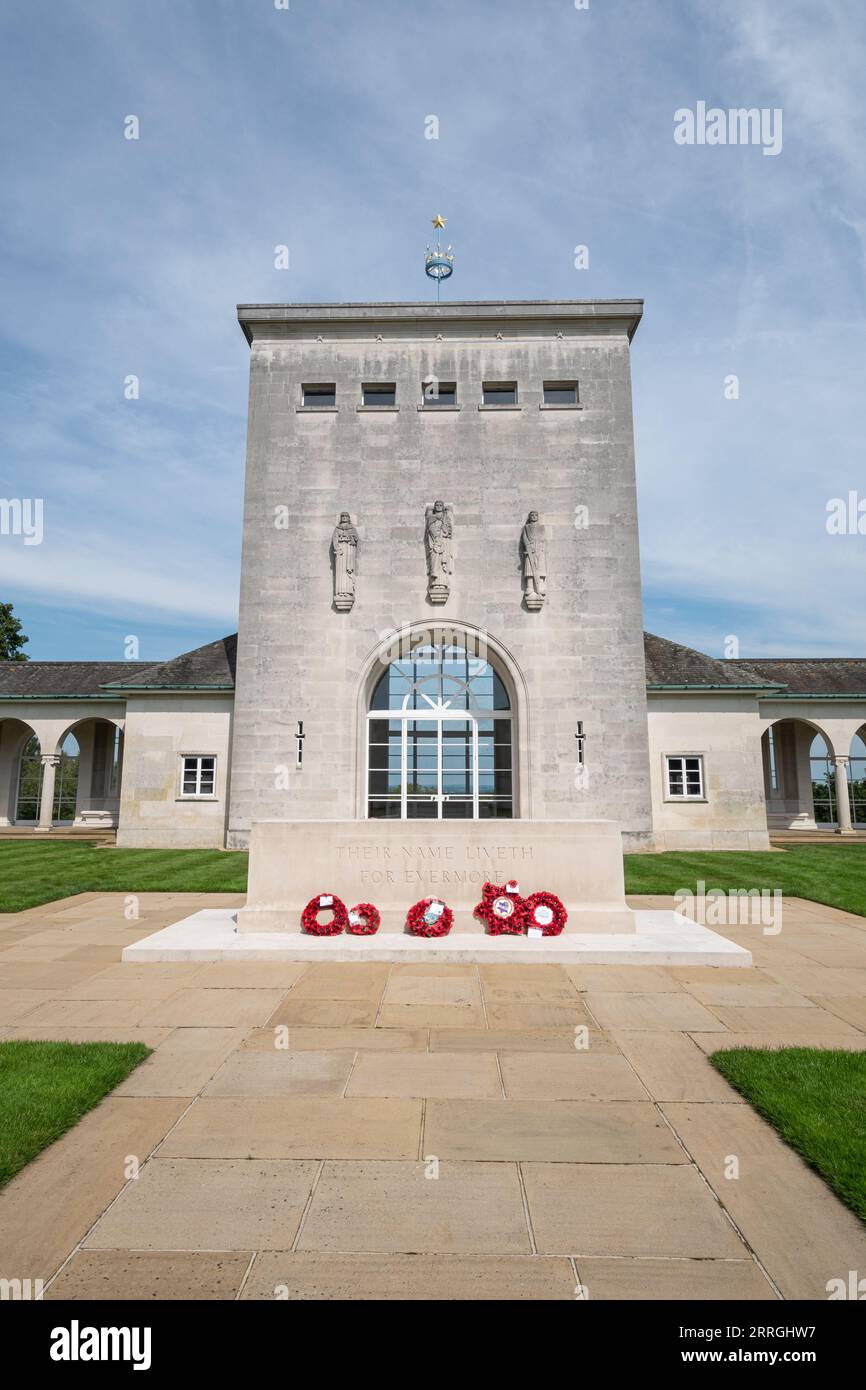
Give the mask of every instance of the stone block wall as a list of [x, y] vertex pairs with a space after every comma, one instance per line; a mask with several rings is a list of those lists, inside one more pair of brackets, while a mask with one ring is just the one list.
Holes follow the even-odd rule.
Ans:
[[[639, 303], [593, 301], [550, 304], [266, 306], [239, 311], [251, 345], [250, 401], [229, 846], [245, 844], [253, 820], [363, 817], [363, 707], [378, 645], [385, 634], [409, 625], [459, 624], [488, 635], [505, 651], [519, 701], [522, 737], [518, 816], [544, 819], [609, 817], [636, 843], [648, 842], [651, 820], [631, 399], [629, 342], [640, 315]], [[454, 509], [454, 571], [448, 603], [435, 608], [426, 600], [425, 509], [439, 497]], [[533, 507], [547, 532], [548, 596], [541, 612], [528, 612], [522, 601], [519, 533]], [[350, 613], [333, 607], [330, 538], [341, 510], [348, 510], [359, 534], [356, 599]], [[541, 409], [544, 381], [579, 381], [580, 409]], [[458, 410], [420, 409], [423, 380], [456, 381]], [[480, 410], [483, 382], [517, 382], [519, 409]], [[397, 410], [359, 411], [363, 383], [396, 382]], [[336, 382], [336, 411], [300, 409], [303, 384]], [[585, 780], [576, 776], [576, 720], [587, 732]], [[297, 767], [295, 732], [303, 720], [305, 760]]]

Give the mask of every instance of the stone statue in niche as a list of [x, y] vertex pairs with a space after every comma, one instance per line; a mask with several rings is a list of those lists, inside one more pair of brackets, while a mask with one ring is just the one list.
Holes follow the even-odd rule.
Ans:
[[349, 512], [343, 510], [332, 537], [332, 547], [334, 571], [334, 607], [339, 611], [349, 611], [353, 606], [355, 598], [356, 558], [358, 543], [358, 534], [351, 520]]
[[437, 500], [432, 507], [426, 508], [425, 543], [428, 579], [428, 597], [431, 603], [442, 604], [447, 601], [450, 591], [450, 578], [453, 572], [453, 519], [452, 508], [445, 505], [443, 501]]
[[534, 510], [529, 513], [521, 535], [521, 547], [523, 566], [523, 581], [525, 606], [531, 611], [541, 610], [546, 597], [547, 566], [546, 555], [546, 535], [544, 526], [540, 524], [538, 512]]

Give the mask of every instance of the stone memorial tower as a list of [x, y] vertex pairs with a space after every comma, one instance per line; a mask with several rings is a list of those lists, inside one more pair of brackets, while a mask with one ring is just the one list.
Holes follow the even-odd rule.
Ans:
[[363, 822], [387, 835], [389, 821], [431, 821], [474, 822], [573, 821], [607, 819], [620, 824], [627, 848], [650, 843], [651, 814], [630, 376], [630, 343], [642, 315], [641, 300], [244, 305], [237, 312], [252, 353], [240, 612], [228, 845], [243, 847], [256, 820]]

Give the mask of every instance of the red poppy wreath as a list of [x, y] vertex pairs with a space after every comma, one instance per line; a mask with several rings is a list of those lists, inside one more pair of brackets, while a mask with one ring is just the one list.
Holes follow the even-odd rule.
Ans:
[[512, 880], [503, 886], [486, 882], [482, 890], [482, 902], [475, 908], [474, 915], [486, 922], [489, 935], [523, 935], [526, 929], [525, 914], [525, 900], [520, 894], [517, 882]]
[[420, 901], [411, 907], [407, 915], [407, 928], [410, 933], [417, 936], [435, 938], [447, 935], [450, 931], [453, 924], [453, 911], [439, 899], [429, 898]]
[[[330, 894], [316, 895], [306, 906], [301, 915], [302, 930], [309, 934], [319, 936], [331, 936], [339, 934], [345, 930], [350, 919], [344, 903], [337, 896]], [[328, 911], [332, 914], [329, 921], [319, 922], [318, 913]]]
[[569, 916], [561, 900], [552, 893], [541, 891], [531, 894], [525, 901], [526, 927], [528, 932], [532, 930], [541, 931], [544, 936], [558, 936], [562, 932]]
[[374, 934], [378, 931], [381, 920], [379, 910], [371, 903], [360, 903], [349, 910], [346, 931], [351, 934], [364, 936]]

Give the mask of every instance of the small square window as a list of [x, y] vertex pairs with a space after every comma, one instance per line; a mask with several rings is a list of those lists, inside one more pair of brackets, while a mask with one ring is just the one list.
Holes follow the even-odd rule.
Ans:
[[306, 384], [302, 386], [302, 401], [305, 408], [315, 407], [322, 408], [334, 408], [336, 404], [336, 387], [334, 383], [326, 383], [324, 384]]
[[371, 383], [362, 385], [362, 399], [364, 407], [394, 407], [396, 403], [396, 383]]
[[216, 794], [216, 757], [209, 755], [183, 755], [181, 759], [181, 798], [213, 798]]
[[488, 406], [513, 406], [517, 404], [517, 390], [516, 383], [498, 382], [485, 382], [482, 387], [483, 395], [483, 405]]
[[702, 755], [667, 755], [666, 760], [667, 792], [668, 798], [681, 799], [704, 799], [703, 759]]
[[543, 397], [545, 405], [576, 406], [578, 402], [578, 387], [576, 382], [544, 381], [543, 386]]
[[456, 406], [456, 383], [450, 382], [442, 382], [435, 379], [429, 379], [422, 383], [422, 400], [425, 408], [452, 407]]

